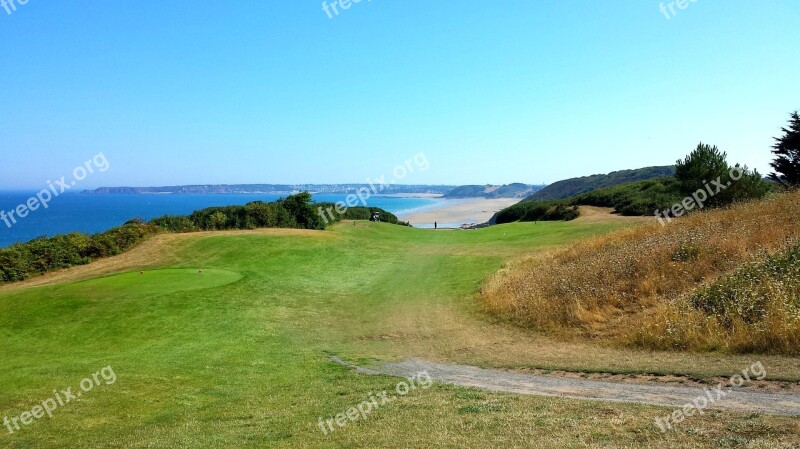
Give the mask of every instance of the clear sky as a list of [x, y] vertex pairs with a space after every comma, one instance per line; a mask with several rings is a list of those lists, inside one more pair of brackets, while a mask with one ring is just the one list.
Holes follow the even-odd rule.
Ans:
[[431, 168], [402, 180], [411, 184], [539, 183], [621, 169], [674, 163], [700, 141], [719, 145], [732, 159], [766, 171], [771, 157], [768, 149], [793, 110], [800, 109], [800, 8], [798, 0], [697, 0], [668, 20], [656, 0], [512, 0], [496, 1], [364, 0], [330, 19], [318, 0], [162, 1], [29, 0], [24, 6], [16, 2], [16, 11], [0, 10], [0, 124], [1, 188], [40, 188], [102, 150], [112, 167], [85, 180], [85, 186], [140, 186], [202, 183], [319, 183], [359, 182], [385, 174], [420, 151], [426, 154]]

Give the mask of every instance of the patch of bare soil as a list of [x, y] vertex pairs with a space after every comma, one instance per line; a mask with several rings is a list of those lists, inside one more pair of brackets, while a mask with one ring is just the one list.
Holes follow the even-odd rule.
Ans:
[[606, 208], [591, 206], [579, 206], [580, 216], [574, 221], [579, 222], [592, 223], [612, 221], [622, 221], [646, 223], [647, 222], [655, 222], [655, 217], [627, 216], [615, 213], [613, 208]]

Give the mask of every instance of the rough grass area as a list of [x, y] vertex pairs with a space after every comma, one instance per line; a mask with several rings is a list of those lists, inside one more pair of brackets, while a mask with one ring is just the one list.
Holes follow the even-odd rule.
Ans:
[[741, 352], [769, 352], [789, 354], [800, 354], [800, 244], [772, 256], [764, 262], [756, 261], [747, 263], [733, 274], [708, 287], [703, 288], [691, 295], [658, 307], [656, 313], [646, 319], [642, 327], [632, 333], [631, 341], [640, 345], [653, 348], [670, 349], [676, 348], [729, 349]]
[[[762, 263], [770, 255], [784, 250], [800, 237], [800, 191], [719, 210], [695, 214], [662, 227], [656, 224], [600, 237], [574, 245], [569, 249], [531, 257], [502, 271], [489, 282], [482, 295], [483, 302], [490, 310], [534, 328], [579, 335], [611, 337], [622, 343], [661, 348], [726, 349], [736, 351], [797, 353], [800, 335], [795, 304], [789, 292], [795, 284], [778, 275], [768, 276], [761, 274], [757, 290], [729, 297], [725, 308], [711, 307], [713, 290], [692, 297], [699, 288], [710, 285], [747, 263]], [[738, 314], [757, 296], [767, 291], [772, 295], [762, 303], [766, 309], [743, 320]], [[790, 266], [797, 259], [786, 259]]]

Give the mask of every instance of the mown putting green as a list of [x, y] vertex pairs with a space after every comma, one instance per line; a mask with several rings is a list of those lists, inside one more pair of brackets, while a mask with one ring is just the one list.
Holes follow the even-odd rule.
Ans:
[[106, 295], [110, 297], [122, 295], [150, 295], [167, 294], [185, 291], [218, 287], [236, 282], [242, 278], [241, 274], [232, 271], [217, 269], [159, 269], [124, 273], [76, 283], [68, 285], [56, 290], [59, 294], [92, 295]]
[[[188, 236], [175, 248], [178, 264], [63, 285], [0, 293], [0, 418], [16, 416], [53, 395], [51, 390], [77, 386], [81, 379], [111, 364], [118, 382], [98, 389], [12, 435], [0, 427], [0, 448], [139, 448], [476, 447], [531, 447], [533, 440], [545, 447], [714, 447], [717, 440], [737, 436], [740, 428], [755, 428], [748, 436], [758, 445], [797, 440], [799, 432], [797, 419], [708, 414], [686, 423], [676, 433], [660, 435], [652, 422], [664, 409], [478, 392], [440, 385], [412, 393], [327, 436], [318, 428], [318, 419], [332, 417], [367, 399], [370, 394], [395, 387], [397, 378], [359, 376], [329, 360], [333, 354], [357, 361], [415, 356], [489, 364], [492, 356], [508, 354], [510, 358], [543, 340], [520, 344], [524, 332], [483, 315], [474, 296], [484, 280], [512, 258], [615, 229], [620, 223], [557, 223], [515, 224], [474, 231], [429, 231], [363, 222], [348, 222], [312, 236], [253, 233]], [[715, 441], [697, 440], [697, 432], [713, 432]], [[596, 357], [600, 367], [615, 363], [614, 357]], [[531, 364], [542, 361], [530, 355]], [[642, 360], [658, 360], [650, 354]]]

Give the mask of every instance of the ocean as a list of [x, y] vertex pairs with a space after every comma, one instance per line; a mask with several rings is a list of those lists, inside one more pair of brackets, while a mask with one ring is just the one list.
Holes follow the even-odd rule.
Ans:
[[[254, 201], [272, 202], [287, 195], [260, 194], [199, 194], [165, 195], [99, 195], [72, 193], [64, 193], [51, 201], [47, 209], [40, 207], [23, 218], [17, 218], [16, 225], [9, 220], [10, 226], [0, 219], [0, 247], [6, 247], [18, 242], [25, 242], [41, 236], [49, 236], [77, 231], [91, 234], [101, 232], [120, 225], [133, 218], [141, 218], [147, 220], [165, 215], [186, 215], [196, 210], [214, 206], [241, 205]], [[381, 208], [396, 214], [432, 205], [437, 200], [424, 198], [404, 198], [375, 196], [368, 200], [368, 206]], [[18, 205], [24, 204], [33, 196], [34, 192], [0, 192], [0, 210], [7, 212], [16, 209]], [[347, 195], [314, 195], [314, 200], [320, 202], [332, 202], [343, 201]]]

